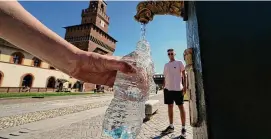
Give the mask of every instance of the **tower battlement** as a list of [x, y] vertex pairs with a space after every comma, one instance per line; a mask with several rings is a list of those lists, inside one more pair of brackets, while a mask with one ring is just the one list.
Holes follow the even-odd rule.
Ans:
[[[102, 0], [96, 1], [98, 0], [92, 0], [89, 2], [89, 6], [81, 11], [81, 24], [65, 27], [66, 31], [65, 36], [65, 40], [66, 40], [74, 45], [78, 48], [84, 51], [93, 52], [105, 55], [111, 55], [115, 52], [117, 39], [116, 40], [108, 34], [109, 22], [109, 16], [107, 16], [107, 3]], [[85, 87], [85, 91], [90, 91], [97, 87], [93, 84], [89, 83], [85, 83], [84, 85]]]
[[98, 8], [98, 10], [96, 7], [92, 9], [89, 8], [85, 9], [83, 9], [81, 15], [82, 17], [91, 16], [91, 14], [96, 13], [103, 17], [108, 23], [110, 19], [109, 15], [108, 17], [107, 14], [102, 11], [102, 10]]

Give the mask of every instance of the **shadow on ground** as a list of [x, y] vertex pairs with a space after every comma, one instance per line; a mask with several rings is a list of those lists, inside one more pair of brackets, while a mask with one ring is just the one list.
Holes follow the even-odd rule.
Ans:
[[[169, 134], [160, 134], [160, 135], [153, 138], [151, 139], [160, 139], [168, 135], [171, 135]], [[169, 137], [172, 139], [187, 139], [184, 137], [176, 136], [178, 137]], [[174, 136], [173, 134], [172, 136]]]

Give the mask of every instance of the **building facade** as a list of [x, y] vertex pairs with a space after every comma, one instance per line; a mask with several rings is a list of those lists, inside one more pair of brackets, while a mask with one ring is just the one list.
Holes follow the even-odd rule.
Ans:
[[[105, 55], [113, 55], [114, 52], [116, 47], [116, 40], [108, 34], [109, 20], [109, 18], [106, 13], [107, 3], [101, 0], [102, 1], [90, 1], [89, 4], [88, 8], [82, 10], [81, 17], [81, 24], [72, 26], [64, 27], [66, 29], [65, 38], [66, 40], [82, 50], [90, 52], [94, 52]], [[84, 86], [85, 86], [85, 90], [88, 91], [92, 90], [101, 85], [97, 85], [89, 83], [85, 83]]]
[[68, 80], [71, 78], [67, 74], [63, 73], [60, 71], [51, 66], [47, 63], [32, 55], [20, 49], [8, 42], [0, 38], [0, 87], [22, 87], [24, 86], [38, 88], [55, 88], [57, 83], [57, 79], [63, 79]]

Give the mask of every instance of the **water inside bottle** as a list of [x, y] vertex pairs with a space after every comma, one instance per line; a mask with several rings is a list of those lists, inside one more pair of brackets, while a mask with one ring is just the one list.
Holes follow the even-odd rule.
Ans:
[[[105, 135], [111, 138], [116, 139], [135, 139], [139, 132], [145, 116], [145, 102], [148, 98], [150, 93], [155, 92], [156, 88], [153, 80], [154, 66], [151, 57], [150, 44], [145, 40], [145, 36], [141, 35], [143, 36], [139, 42], [137, 43], [136, 50], [120, 59], [136, 67], [137, 71], [136, 75], [129, 75], [118, 72], [116, 78], [114, 86], [114, 97], [111, 102], [106, 112], [103, 125], [103, 136]], [[145, 24], [142, 29], [145, 33]]]

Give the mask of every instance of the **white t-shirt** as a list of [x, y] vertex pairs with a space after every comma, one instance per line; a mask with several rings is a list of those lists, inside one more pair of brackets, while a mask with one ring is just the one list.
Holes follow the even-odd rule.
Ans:
[[182, 80], [182, 74], [181, 72], [186, 69], [185, 68], [182, 62], [180, 61], [175, 60], [175, 61], [170, 62], [165, 64], [164, 69], [165, 84], [165, 88], [171, 91], [181, 91], [183, 89]]

